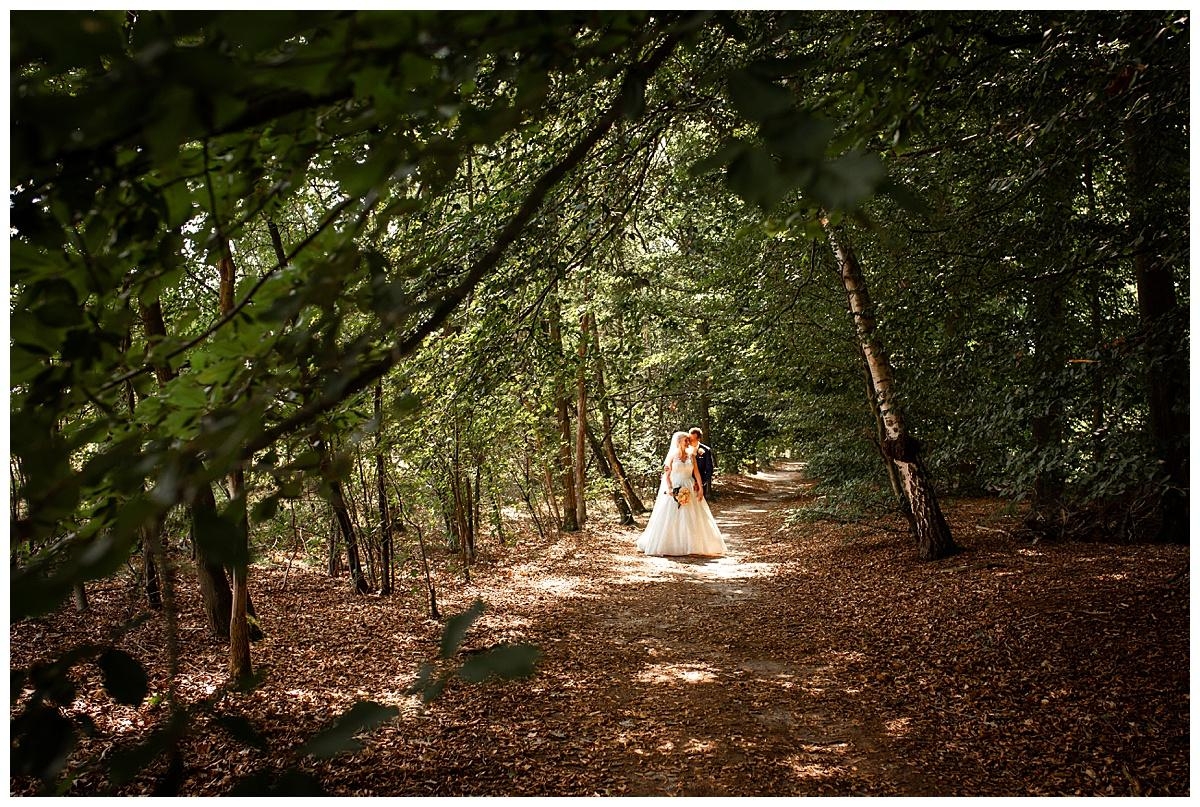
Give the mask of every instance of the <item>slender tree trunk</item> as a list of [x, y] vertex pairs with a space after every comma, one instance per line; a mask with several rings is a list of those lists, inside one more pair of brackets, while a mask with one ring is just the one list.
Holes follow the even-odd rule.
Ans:
[[629, 509], [633, 515], [641, 515], [647, 511], [629, 480], [617, 455], [612, 437], [613, 427], [611, 415], [611, 406], [607, 396], [605, 380], [605, 366], [598, 325], [594, 317], [591, 321], [592, 327], [593, 349], [595, 360], [595, 397], [601, 413], [602, 437], [601, 442], [611, 470], [621, 488]]
[[240, 500], [242, 504], [238, 525], [241, 540], [245, 542], [240, 561], [232, 564], [232, 588], [230, 634], [229, 675], [236, 681], [248, 681], [252, 675], [250, 644], [250, 630], [247, 617], [249, 605], [248, 582], [248, 520], [245, 508], [245, 489], [244, 470], [239, 467], [231, 476], [232, 497], [235, 502]]
[[[158, 531], [162, 520], [156, 519], [153, 524], [144, 524], [139, 530], [139, 543], [143, 564], [143, 585], [148, 605], [152, 610], [161, 611], [162, 604], [161, 582], [152, 542], [157, 541], [161, 542], [161, 537]], [[126, 386], [127, 400], [131, 418], [133, 417], [137, 404], [137, 395], [132, 383], [127, 381]]]
[[885, 454], [896, 466], [912, 512], [910, 523], [917, 546], [918, 557], [923, 560], [936, 560], [952, 554], [957, 548], [939, 506], [933, 485], [919, 456], [919, 445], [910, 435], [894, 396], [894, 383], [891, 365], [876, 336], [874, 313], [861, 268], [844, 232], [823, 220], [839, 267], [841, 279], [855, 323], [859, 344], [871, 373], [872, 383], [886, 431]]
[[[211, 633], [214, 637], [228, 639], [232, 605], [232, 593], [224, 566], [209, 559], [204, 550], [196, 540], [195, 526], [197, 518], [216, 517], [216, 504], [210, 485], [206, 483], [199, 486], [195, 495], [189, 503], [191, 514], [192, 547], [197, 561], [195, 565], [206, 618]], [[140, 306], [140, 315], [148, 343], [154, 345], [167, 336], [161, 305], [158, 299]], [[154, 366], [154, 373], [160, 387], [166, 386], [175, 376], [174, 370], [166, 363], [159, 363]]]
[[[711, 402], [710, 398], [711, 380], [711, 373], [706, 365], [700, 379], [698, 399], [699, 426], [703, 433], [705, 441], [710, 445], [715, 445], [715, 438], [711, 432]], [[701, 318], [698, 324], [700, 340], [702, 344], [706, 343], [710, 332], [709, 320]]]
[[154, 549], [152, 543], [161, 540], [161, 536], [151, 532], [148, 524], [141, 529], [140, 541], [142, 550], [144, 588], [148, 606], [153, 610], [161, 611], [163, 606], [162, 593], [162, 583], [155, 559]]
[[629, 506], [619, 487], [615, 483], [614, 473], [605, 455], [603, 446], [594, 433], [590, 425], [586, 425], [586, 436], [602, 474], [606, 478], [614, 480], [614, 484], [610, 489], [614, 503], [620, 515], [620, 522], [623, 526], [636, 524]]
[[370, 488], [366, 480], [361, 448], [356, 448], [355, 456], [363, 499], [360, 509], [355, 497], [353, 485], [349, 485], [348, 503], [351, 510], [351, 515], [357, 534], [364, 536], [361, 548], [364, 560], [364, 570], [369, 590], [374, 590], [377, 582], [376, 565], [377, 549], [376, 542], [371, 539], [371, 532], [367, 528], [369, 517]]
[[[238, 536], [237, 559], [231, 566], [232, 579], [228, 666], [230, 677], [236, 681], [248, 681], [252, 675], [249, 626], [247, 618], [249, 597], [248, 589], [249, 533], [244, 470], [239, 464], [229, 476], [232, 503], [240, 503], [240, 512], [237, 519]], [[219, 262], [221, 311], [223, 315], [229, 314], [235, 305], [236, 268], [228, 242], [223, 242], [224, 254]]]
[[419, 524], [410, 518], [404, 506], [404, 500], [396, 483], [393, 479], [392, 486], [396, 497], [398, 516], [399, 532], [406, 532], [406, 524], [411, 525], [417, 535], [422, 564], [427, 584], [427, 590], [429, 597], [430, 615], [431, 619], [440, 619], [436, 598], [436, 592], [429, 565], [427, 553], [422, 530]]
[[392, 558], [393, 544], [392, 523], [385, 483], [385, 464], [383, 454], [383, 425], [382, 402], [383, 396], [382, 379], [375, 385], [375, 415], [377, 423], [376, 454], [377, 487], [380, 524], [380, 538], [381, 595], [390, 595], [393, 590], [393, 562]]
[[876, 444], [897, 505], [903, 515], [911, 521], [911, 509], [904, 493], [898, 471], [895, 465], [884, 452], [884, 446], [887, 438], [884, 423], [880, 413], [876, 394], [869, 367], [866, 363], [864, 358], [863, 366], [867, 404], [872, 414], [876, 429]]
[[[1050, 378], [1060, 372], [1066, 361], [1065, 344], [1062, 339], [1064, 322], [1063, 291], [1044, 280], [1036, 283], [1034, 291], [1034, 351], [1035, 373], [1042, 378]], [[1042, 464], [1034, 478], [1030, 511], [1026, 518], [1026, 526], [1049, 537], [1060, 537], [1064, 526], [1063, 497], [1065, 489], [1065, 479], [1055, 462]], [[1040, 455], [1055, 454], [1061, 450], [1065, 428], [1062, 397], [1051, 393], [1051, 399], [1031, 419], [1031, 434], [1035, 451]]]
[[581, 319], [581, 330], [578, 348], [578, 364], [576, 381], [577, 393], [575, 449], [575, 474], [577, 522], [581, 528], [586, 522], [586, 498], [587, 404], [586, 377], [587, 355], [587, 345], [589, 338], [589, 325], [590, 313], [585, 313]]
[[323, 437], [317, 436], [310, 438], [320, 458], [320, 467], [322, 474], [328, 482], [330, 494], [330, 500], [340, 533], [346, 546], [348, 564], [353, 588], [357, 593], [366, 594], [370, 588], [362, 569], [357, 538], [341, 481], [333, 475], [331, 458]]
[[[580, 529], [576, 499], [575, 479], [572, 460], [572, 434], [567, 394], [560, 379], [556, 384], [556, 408], [560, 439], [559, 452], [560, 471], [562, 475], [563, 501], [561, 529], [567, 532], [574, 532]], [[549, 314], [551, 339], [556, 348], [558, 357], [564, 357], [560, 320], [560, 310], [556, 287], [551, 293]]]

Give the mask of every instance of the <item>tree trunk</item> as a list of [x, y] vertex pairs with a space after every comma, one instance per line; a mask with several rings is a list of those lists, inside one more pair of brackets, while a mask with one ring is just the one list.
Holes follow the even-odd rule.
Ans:
[[[604, 477], [615, 480], [613, 470], [609, 464], [602, 445], [595, 435], [590, 425], [586, 425], [586, 438], [591, 446], [601, 472]], [[610, 488], [614, 504], [620, 514], [620, 523], [627, 526], [636, 524], [631, 511], [629, 505], [618, 486], [614, 485]]]
[[250, 647], [250, 631], [247, 617], [249, 601], [248, 586], [248, 543], [249, 525], [245, 505], [245, 489], [244, 470], [239, 467], [231, 475], [231, 489], [233, 502], [241, 501], [242, 505], [238, 521], [238, 530], [243, 543], [241, 559], [232, 565], [232, 590], [230, 632], [229, 671], [230, 677], [236, 681], [248, 681], [252, 674]]
[[439, 619], [440, 617], [437, 607], [436, 592], [429, 566], [427, 553], [422, 530], [420, 525], [410, 519], [404, 507], [404, 500], [397, 485], [393, 479], [393, 489], [396, 496], [398, 521], [401, 532], [407, 532], [405, 524], [410, 524], [417, 534], [421, 560], [427, 584], [427, 591], [429, 595], [430, 615], [431, 619]]
[[[1042, 280], [1035, 283], [1033, 336], [1035, 374], [1042, 379], [1049, 378], [1060, 372], [1066, 361], [1065, 344], [1062, 338], [1064, 323], [1063, 290]], [[1057, 463], [1051, 462], [1041, 466], [1035, 475], [1029, 513], [1025, 520], [1026, 526], [1047, 537], [1056, 538], [1061, 536], [1064, 525], [1063, 497], [1065, 490], [1065, 480]], [[1037, 402], [1038, 413], [1031, 418], [1030, 427], [1035, 452], [1039, 454], [1055, 454], [1061, 450], [1065, 429], [1062, 398], [1052, 392], [1043, 409], [1041, 400]]]
[[[1099, 281], [1093, 276], [1088, 282], [1089, 323], [1094, 360], [1089, 366], [1089, 374], [1092, 390], [1092, 410], [1091, 431], [1093, 462], [1097, 466], [1104, 462], [1107, 427], [1104, 372], [1106, 364], [1102, 356], [1104, 341], [1103, 316]], [[1094, 165], [1090, 154], [1084, 161], [1084, 181], [1088, 202], [1088, 215], [1094, 219], [1097, 215], [1097, 199], [1094, 183]]]
[[[196, 560], [196, 570], [206, 618], [211, 633], [214, 637], [228, 639], [232, 602], [232, 592], [223, 566], [210, 560], [196, 540], [195, 524], [199, 513], [207, 512], [215, 516], [216, 504], [209, 483], [200, 485], [189, 505], [191, 512], [191, 541]], [[160, 300], [155, 300], [149, 303], [141, 305], [139, 311], [148, 343], [152, 346], [167, 336]], [[153, 369], [159, 386], [163, 387], [175, 377], [175, 371], [166, 363], [156, 363]]]
[[1152, 112], [1147, 120], [1126, 120], [1124, 133], [1128, 159], [1128, 178], [1130, 211], [1129, 238], [1134, 247], [1134, 268], [1141, 328], [1147, 359], [1146, 381], [1148, 393], [1149, 428], [1155, 451], [1169, 486], [1162, 500], [1159, 540], [1181, 543], [1188, 542], [1189, 515], [1187, 466], [1190, 435], [1188, 422], [1189, 380], [1185, 331], [1186, 319], [1179, 310], [1172, 269], [1165, 253], [1173, 238], [1167, 229], [1174, 225], [1158, 216], [1156, 201], [1161, 162], [1156, 151], [1169, 136], [1154, 124], [1158, 118]]
[[[237, 559], [231, 566], [232, 580], [228, 667], [230, 677], [236, 681], [248, 681], [252, 675], [249, 629], [247, 618], [248, 599], [249, 525], [247, 511], [244, 468], [237, 466], [229, 476], [232, 503], [240, 503], [240, 512], [237, 519], [238, 535]], [[233, 260], [230, 246], [226, 240], [223, 244], [224, 254], [219, 262], [221, 314], [228, 315], [235, 307], [236, 267]]]
[[[578, 515], [575, 492], [575, 478], [572, 461], [572, 434], [567, 394], [560, 377], [556, 382], [556, 406], [558, 429], [560, 437], [559, 454], [560, 471], [562, 475], [563, 501], [561, 529], [567, 532], [579, 531], [580, 526], [577, 520]], [[556, 287], [551, 293], [549, 316], [551, 339], [559, 357], [564, 357], [561, 331], [559, 306]]]
[[577, 390], [576, 401], [575, 474], [577, 523], [581, 528], [586, 522], [586, 502], [587, 400], [586, 381], [587, 345], [589, 338], [589, 325], [590, 313], [585, 313], [581, 319], [581, 330], [578, 348], [578, 363], [576, 383]]
[[948, 556], [958, 550], [939, 506], [934, 488], [920, 459], [918, 443], [910, 435], [894, 396], [894, 383], [891, 365], [876, 336], [874, 314], [866, 283], [857, 259], [843, 230], [829, 226], [828, 220], [822, 219], [839, 267], [842, 284], [847, 296], [861, 350], [870, 370], [872, 383], [885, 429], [884, 453], [897, 469], [912, 512], [910, 520], [911, 529], [917, 545], [917, 556], [923, 560], [935, 560]]
[[601, 414], [602, 435], [601, 442], [608, 464], [622, 491], [630, 512], [635, 515], [645, 514], [646, 509], [629, 480], [615, 450], [612, 437], [613, 428], [611, 414], [611, 407], [606, 392], [604, 359], [601, 347], [599, 330], [594, 316], [591, 321], [592, 326], [593, 350], [595, 361], [595, 394]]
[[[162, 519], [157, 519], [151, 524], [145, 524], [139, 528], [139, 545], [143, 561], [142, 580], [148, 605], [152, 610], [161, 611], [163, 606], [160, 575], [155, 558], [155, 549], [152, 543], [158, 541], [161, 548], [161, 537], [159, 533]], [[137, 395], [132, 382], [126, 382], [127, 400], [131, 418], [133, 417], [137, 404]], [[123, 347], [128, 350], [128, 341]]]
[[162, 595], [162, 585], [152, 546], [152, 542], [161, 540], [160, 536], [150, 532], [148, 527], [144, 526], [141, 530], [141, 541], [143, 564], [143, 575], [144, 589], [148, 605], [152, 610], [161, 611], [163, 606]]
[[82, 583], [78, 583], [73, 586], [73, 599], [74, 605], [77, 611], [83, 613], [89, 611], [89, 605], [86, 593], [86, 589]]
[[354, 590], [358, 593], [365, 594], [370, 590], [361, 565], [358, 542], [341, 481], [333, 476], [332, 461], [324, 440], [320, 435], [310, 439], [320, 458], [320, 469], [329, 486], [331, 503], [340, 533], [346, 545], [348, 565]]
[[380, 530], [380, 551], [381, 581], [380, 594], [389, 596], [393, 590], [393, 562], [392, 558], [393, 544], [392, 523], [385, 483], [385, 465], [383, 453], [382, 379], [375, 385], [375, 415], [377, 424], [376, 455], [377, 486]]
[[[715, 439], [711, 432], [711, 403], [710, 399], [711, 377], [707, 364], [706, 364], [701, 378], [697, 404], [698, 404], [699, 426], [704, 434], [704, 439], [708, 445], [715, 445]], [[698, 325], [700, 340], [702, 344], [706, 343], [710, 332], [709, 320], [701, 318]]]
[[876, 429], [876, 444], [897, 505], [903, 515], [911, 521], [911, 509], [904, 493], [898, 471], [895, 465], [884, 453], [884, 447], [886, 440], [886, 430], [880, 413], [869, 366], [865, 363], [865, 356], [863, 366], [867, 404], [872, 414]]

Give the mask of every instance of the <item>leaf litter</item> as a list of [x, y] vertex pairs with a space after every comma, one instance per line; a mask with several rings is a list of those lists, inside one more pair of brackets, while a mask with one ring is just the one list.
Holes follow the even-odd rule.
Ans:
[[[584, 532], [483, 547], [466, 586], [448, 554], [437, 562], [439, 607], [444, 614], [464, 614], [478, 598], [487, 606], [470, 627], [455, 662], [510, 644], [533, 644], [542, 652], [534, 678], [473, 684], [454, 678], [429, 706], [408, 691], [423, 665], [439, 663], [443, 623], [428, 618], [423, 590], [358, 597], [319, 568], [262, 563], [251, 569], [251, 592], [267, 637], [253, 646], [254, 663], [266, 680], [255, 691], [227, 693], [197, 718], [182, 743], [181, 795], [225, 795], [248, 776], [295, 766], [334, 795], [673, 795], [1184, 796], [1189, 794], [1189, 555], [1186, 547], [1088, 543], [1032, 544], [1019, 536], [1020, 514], [995, 499], [946, 499], [943, 509], [964, 552], [937, 563], [919, 563], [899, 517], [869, 524], [826, 521], [796, 525], [787, 515], [812, 497], [798, 466], [782, 464], [768, 473], [724, 479], [711, 505], [731, 550], [726, 558], [647, 558], [633, 547], [638, 533], [601, 519]], [[162, 757], [118, 788], [110, 784], [104, 761], [166, 723], [167, 666], [160, 615], [125, 634], [119, 646], [147, 666], [150, 696], [137, 707], [113, 702], [95, 665], [76, 668], [76, 698], [67, 712], [90, 717], [96, 728], [71, 757], [69, 794], [149, 794], [168, 765]], [[66, 609], [9, 628], [12, 667], [45, 661], [82, 642], [100, 642], [142, 610], [133, 579], [114, 578], [91, 586], [89, 614]], [[175, 696], [184, 704], [201, 702], [224, 687], [225, 647], [208, 636], [192, 579], [178, 575], [181, 656]], [[399, 711], [397, 717], [356, 738], [361, 749], [322, 760], [299, 751], [361, 700]], [[12, 795], [36, 793], [37, 783], [14, 776]]]

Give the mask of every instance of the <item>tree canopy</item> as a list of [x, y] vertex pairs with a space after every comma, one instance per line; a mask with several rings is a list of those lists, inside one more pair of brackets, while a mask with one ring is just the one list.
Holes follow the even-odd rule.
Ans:
[[238, 577], [291, 518], [337, 519], [359, 591], [390, 586], [392, 533], [405, 530], [453, 548], [467, 575], [477, 536], [502, 536], [514, 511], [544, 530], [577, 529], [609, 502], [632, 521], [672, 430], [700, 424], [728, 473], [790, 454], [829, 492], [828, 507], [853, 517], [897, 508], [910, 518], [922, 558], [940, 558], [957, 548], [935, 507], [921, 527], [932, 490], [994, 494], [1029, 503], [1028, 527], [1036, 536], [1187, 541], [1189, 16], [1183, 12], [18, 11], [10, 19], [10, 424], [12, 619], [38, 617], [131, 561], [193, 545], [221, 588], [230, 570], [236, 620]]

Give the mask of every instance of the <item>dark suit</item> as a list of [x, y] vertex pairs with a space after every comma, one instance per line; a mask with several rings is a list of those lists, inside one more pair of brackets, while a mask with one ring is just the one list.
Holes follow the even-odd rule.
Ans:
[[706, 499], [710, 496], [711, 490], [711, 483], [714, 471], [715, 463], [715, 455], [710, 447], [700, 442], [697, 447], [699, 449], [697, 459], [697, 465], [701, 478]]

